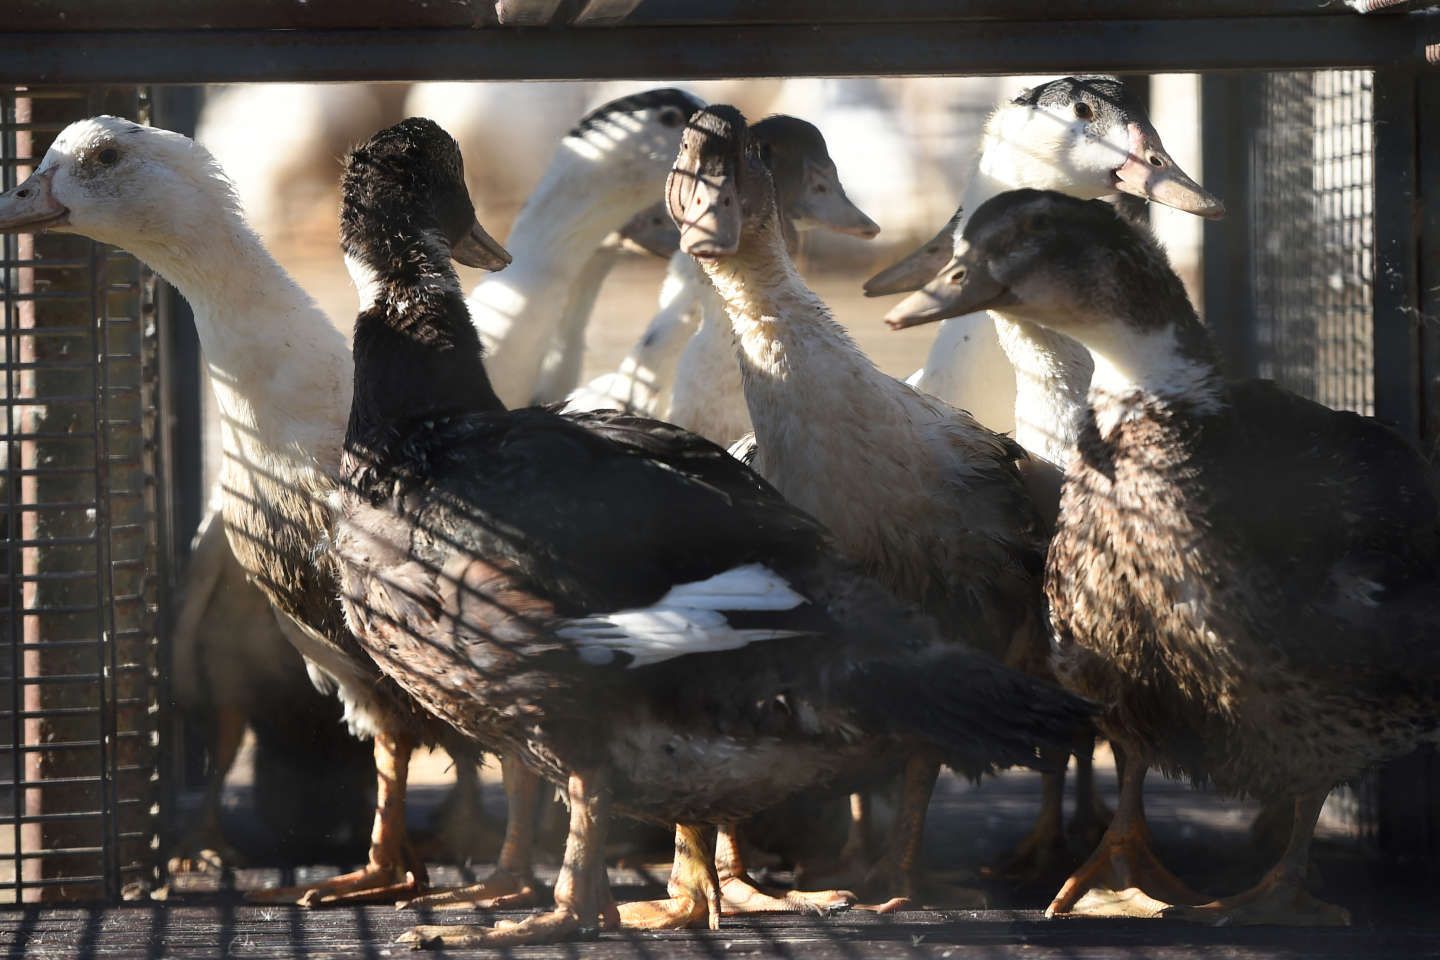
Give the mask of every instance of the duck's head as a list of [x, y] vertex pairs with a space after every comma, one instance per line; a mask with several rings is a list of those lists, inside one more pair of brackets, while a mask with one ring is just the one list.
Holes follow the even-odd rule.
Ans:
[[342, 179], [341, 240], [348, 261], [385, 275], [401, 272], [413, 260], [412, 243], [421, 237], [464, 265], [500, 270], [512, 261], [508, 252], [484, 230], [477, 219], [465, 182], [461, 154], [453, 138], [435, 123], [427, 118], [410, 118], [378, 132], [347, 155]]
[[608, 183], [614, 187], [633, 186], [654, 196], [654, 186], [667, 172], [673, 160], [688, 118], [704, 106], [704, 102], [690, 93], [674, 88], [659, 88], [615, 99], [600, 106], [583, 117], [562, 141], [562, 149], [587, 162], [602, 165]]
[[1159, 323], [1174, 315], [1168, 309], [1179, 303], [1188, 304], [1184, 290], [1157, 242], [1124, 220], [1108, 202], [1082, 200], [1053, 191], [1024, 190], [1004, 192], [981, 205], [966, 223], [950, 261], [922, 291], [933, 305], [929, 311], [913, 310], [905, 318], [888, 320], [895, 329], [990, 309], [1049, 327], [1085, 342], [1090, 328], [1113, 326], [1116, 320]]
[[949, 260], [953, 252], [955, 233], [960, 224], [964, 210], [962, 205], [952, 216], [937, 234], [919, 248], [895, 264], [877, 273], [862, 286], [866, 297], [877, 297], [897, 293], [916, 290], [924, 286]]
[[750, 136], [757, 142], [770, 170], [778, 203], [793, 227], [799, 230], [822, 228], [867, 239], [875, 238], [881, 228], [848, 198], [823, 136], [817, 127], [799, 118], [776, 114], [750, 126]]
[[652, 255], [668, 260], [679, 248], [679, 231], [669, 215], [666, 202], [662, 200], [634, 215], [617, 233], [620, 246], [633, 252]]
[[[1057, 79], [1027, 90], [995, 112], [987, 127], [988, 144], [984, 163], [1003, 163], [1014, 167], [1010, 180], [1017, 185], [1051, 189], [1086, 199], [1124, 192], [1204, 217], [1217, 218], [1224, 215], [1224, 205], [1181, 169], [1169, 155], [1142, 105], [1117, 78], [1105, 76], [1076, 76]], [[998, 161], [990, 156], [992, 146], [1002, 148], [995, 151]]]
[[727, 105], [711, 105], [690, 117], [665, 188], [669, 213], [679, 229], [681, 251], [700, 259], [714, 259], [736, 254], [745, 227], [763, 223], [774, 215], [774, 201], [770, 174], [762, 158], [759, 145], [750, 136], [745, 119], [738, 109]]
[[181, 234], [192, 236], [203, 227], [217, 207], [229, 213], [238, 212], [238, 203], [231, 185], [209, 152], [185, 136], [110, 116], [100, 116], [72, 123], [60, 133], [28, 179], [0, 196], [0, 232], [52, 231], [78, 234], [132, 250], [152, 244], [166, 244]]

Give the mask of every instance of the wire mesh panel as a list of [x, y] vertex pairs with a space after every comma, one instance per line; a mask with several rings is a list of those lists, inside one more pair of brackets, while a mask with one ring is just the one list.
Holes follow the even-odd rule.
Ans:
[[1271, 73], [1259, 80], [1258, 119], [1250, 155], [1252, 247], [1251, 276], [1257, 325], [1255, 331], [1259, 374], [1332, 407], [1374, 414], [1373, 339], [1374, 219], [1373, 76], [1368, 70]]
[[[77, 236], [4, 236], [0, 328], [3, 465], [4, 590], [0, 597], [0, 884], [0, 902], [114, 898], [150, 883], [155, 857], [159, 655], [158, 612], [162, 555], [158, 547], [157, 345], [153, 277], [130, 256]], [[0, 90], [0, 175], [7, 190], [26, 175], [60, 129], [73, 120], [103, 112], [144, 119], [148, 106], [140, 90], [127, 88], [98, 92]]]

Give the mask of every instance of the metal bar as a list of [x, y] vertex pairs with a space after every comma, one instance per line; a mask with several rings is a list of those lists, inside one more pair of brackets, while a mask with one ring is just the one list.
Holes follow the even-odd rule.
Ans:
[[1254, 114], [1259, 78], [1252, 75], [1204, 76], [1202, 80], [1201, 118], [1202, 166], [1207, 186], [1224, 200], [1231, 214], [1220, 221], [1207, 221], [1203, 228], [1203, 317], [1213, 333], [1228, 375], [1253, 378], [1259, 369], [1254, 334], [1256, 322], [1254, 296], [1249, 280], [1251, 273], [1251, 230], [1244, 212], [1249, 209], [1250, 186], [1248, 144], [1256, 122]]
[[1376, 265], [1374, 283], [1375, 412], [1378, 417], [1395, 425], [1405, 435], [1418, 438], [1421, 424], [1419, 375], [1420, 369], [1417, 266], [1418, 240], [1416, 233], [1417, 118], [1415, 71], [1376, 71], [1375, 80], [1374, 162], [1376, 183], [1385, 185], [1375, 194]]
[[888, 20], [862, 24], [683, 27], [624, 26], [608, 30], [565, 30], [207, 31], [0, 34], [0, 81], [24, 84], [83, 83], [173, 83], [271, 81], [701, 78], [744, 76], [943, 75], [959, 73], [978, 75], [1080, 71], [1154, 72], [1329, 67], [1383, 67], [1424, 63], [1425, 44], [1440, 35], [1435, 14], [1415, 14], [1404, 17], [1287, 16], [1174, 20], [1000, 21], [901, 23]]
[[[889, 0], [880, 14], [873, 0], [727, 0], [643, 0], [626, 22], [647, 24], [689, 24], [846, 23], [887, 21], [956, 21], [997, 19], [1040, 22], [1075, 19], [1257, 17], [1280, 14], [1307, 17], [1354, 16], [1341, 5], [1309, 0]], [[118, 9], [81, 0], [10, 0], [6, 28], [17, 31], [69, 31], [79, 24], [90, 30], [221, 29], [363, 30], [421, 28], [470, 28], [495, 24], [494, 0], [451, 0], [441, 3], [395, 5], [391, 0], [255, 0], [242, 4], [175, 4], [166, 0], [131, 0]], [[562, 0], [500, 0], [509, 24], [550, 24]], [[524, 7], [535, 7], [534, 15], [525, 15]], [[633, 6], [637, 0], [619, 0]]]

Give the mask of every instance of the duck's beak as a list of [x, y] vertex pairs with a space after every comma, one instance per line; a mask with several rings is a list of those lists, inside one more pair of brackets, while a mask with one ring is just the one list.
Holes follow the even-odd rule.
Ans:
[[48, 170], [33, 174], [22, 183], [0, 195], [0, 232], [36, 232], [68, 223], [69, 210], [53, 196], [53, 182], [54, 167]]
[[871, 239], [878, 235], [880, 227], [847, 197], [836, 171], [807, 161], [806, 169], [809, 188], [793, 219], [798, 226], [809, 228], [822, 228], [848, 235]]
[[[676, 170], [671, 179], [683, 179], [686, 183], [680, 189], [685, 199], [681, 215], [676, 217], [679, 235], [679, 249], [692, 256], [703, 259], [734, 255], [738, 250], [742, 221], [741, 207], [735, 177], [729, 174], [720, 175], [696, 173], [682, 174]], [[675, 204], [670, 211], [675, 215]]]
[[899, 303], [885, 315], [885, 322], [891, 329], [898, 330], [1013, 304], [1015, 300], [1009, 289], [995, 279], [983, 265], [966, 256], [955, 256], [922, 288]]
[[1180, 169], [1165, 149], [1157, 132], [1149, 123], [1131, 122], [1128, 126], [1130, 138], [1130, 154], [1125, 163], [1114, 172], [1116, 189], [1209, 219], [1218, 219], [1226, 215], [1223, 203]]
[[621, 246], [633, 252], [649, 254], [668, 260], [679, 248], [680, 232], [668, 215], [665, 202], [661, 201], [631, 218], [619, 231]]
[[504, 247], [490, 236], [477, 219], [473, 224], [469, 232], [453, 245], [451, 253], [454, 260], [467, 266], [481, 268], [492, 271], [500, 271], [512, 262], [512, 257]]
[[924, 245], [893, 265], [879, 272], [864, 283], [863, 290], [866, 297], [877, 297], [897, 293], [919, 290], [944, 267], [952, 255], [953, 246], [949, 224], [946, 229]]

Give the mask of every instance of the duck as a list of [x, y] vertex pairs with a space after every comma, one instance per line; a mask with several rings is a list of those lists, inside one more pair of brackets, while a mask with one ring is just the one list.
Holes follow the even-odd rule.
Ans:
[[[956, 308], [987, 309], [1073, 337], [1091, 352], [1096, 364], [1077, 456], [1070, 461], [1046, 571], [1057, 671], [1067, 685], [1102, 704], [1099, 726], [1125, 752], [1119, 809], [1095, 854], [1062, 886], [1047, 913], [1119, 912], [1213, 923], [1347, 924], [1348, 910], [1318, 899], [1307, 887], [1308, 850], [1323, 801], [1334, 786], [1440, 736], [1440, 655], [1431, 639], [1440, 623], [1440, 492], [1434, 471], [1413, 443], [1375, 419], [1314, 404], [1267, 381], [1225, 381], [1213, 344], [1158, 242], [1104, 205], [1044, 191], [1014, 191], [992, 199], [973, 213], [948, 269]], [[1251, 890], [1217, 900], [1199, 895], [1168, 871], [1149, 846], [1142, 804], [1144, 777], [1151, 767], [1231, 795], [1292, 803], [1293, 829], [1280, 859]]]
[[[918, 388], [971, 411], [988, 427], [1011, 434], [1028, 455], [1021, 471], [1047, 534], [1054, 527], [1065, 467], [1074, 452], [1083, 420], [1093, 365], [1089, 352], [1072, 339], [1045, 327], [1011, 321], [999, 313], [960, 315], [943, 305], [950, 282], [943, 268], [965, 222], [964, 211], [1013, 186], [1047, 188], [1088, 199], [1110, 195], [1163, 203], [1208, 219], [1224, 216], [1223, 204], [1185, 173], [1170, 157], [1140, 101], [1115, 77], [1070, 75], [1035, 86], [999, 106], [987, 119], [976, 172], [955, 215], [929, 243], [865, 284], [867, 297], [913, 289], [926, 267], [935, 266], [928, 281], [885, 315], [893, 330], [943, 320], [925, 365], [907, 381]], [[1051, 863], [1068, 855], [1062, 827], [1063, 773], [1046, 781], [1037, 825], [999, 869], [1021, 877], [1047, 873]], [[1077, 742], [1077, 804], [1069, 832], [1083, 845], [1095, 843], [1111, 813], [1093, 788], [1092, 748], [1082, 739]]]
[[[849, 199], [821, 131], [813, 123], [780, 113], [755, 123], [751, 132], [758, 145], [770, 155], [768, 163], [781, 213], [781, 229], [789, 249], [796, 249], [800, 232], [820, 229], [869, 240], [879, 235], [880, 227]], [[698, 329], [681, 354], [666, 419], [727, 447], [742, 442], [753, 430], [735, 351], [734, 336], [724, 303], [708, 282], [701, 287]]]
[[0, 230], [12, 232], [47, 230], [81, 235], [125, 249], [157, 271], [189, 301], [220, 416], [222, 515], [234, 559], [275, 608], [299, 628], [288, 632], [316, 685], [339, 697], [350, 732], [373, 743], [377, 784], [375, 823], [366, 865], [358, 871], [302, 887], [265, 891], [256, 897], [315, 906], [361, 899], [390, 899], [418, 894], [425, 886], [424, 864], [412, 853], [404, 823], [406, 771], [413, 749], [437, 742], [447, 729], [380, 672], [345, 627], [333, 571], [314, 562], [315, 549], [329, 529], [353, 373], [345, 338], [276, 261], [248, 225], [225, 173], [204, 147], [182, 135], [106, 115], [74, 122], [62, 130], [29, 179], [0, 195]]
[[[965, 647], [941, 642], [936, 627], [837, 556], [823, 528], [724, 450], [675, 426], [613, 412], [564, 414], [552, 408], [507, 409], [489, 382], [479, 340], [449, 259], [484, 231], [474, 219], [455, 142], [432, 122], [413, 118], [377, 134], [347, 157], [341, 216], [342, 244], [368, 294], [356, 319], [354, 394], [343, 459], [344, 488], [328, 549], [339, 571], [347, 621], [382, 671], [479, 745], [517, 758], [567, 792], [571, 822], [553, 910], [501, 929], [424, 925], [403, 936], [418, 945], [495, 947], [587, 936], [623, 918], [611, 900], [600, 854], [611, 811], [666, 824], [682, 823], [695, 852], [676, 876], [675, 897], [715, 906], [717, 884], [704, 826], [743, 816], [805, 787], [858, 775], [921, 743], [981, 768], [1010, 759], [1033, 760], [1037, 742], [1065, 735], [1089, 705]], [[481, 256], [498, 266], [509, 257], [493, 240]]]
[[[1027, 89], [992, 112], [986, 123], [976, 170], [967, 185], [960, 210], [947, 226], [952, 236], [963, 223], [963, 209], [974, 210], [989, 197], [1016, 187], [1051, 189], [1088, 199], [1119, 193], [1138, 196], [1207, 218], [1223, 217], [1224, 205], [1189, 176], [1170, 157], [1139, 99], [1113, 76], [1083, 75], [1062, 77]], [[909, 379], [917, 388], [973, 412], [983, 411], [982, 422], [1012, 435], [1035, 460], [1051, 466], [1050, 475], [1058, 478], [1074, 448], [1092, 370], [1089, 354], [1072, 340], [1032, 325], [1018, 325], [984, 314], [960, 317], [936, 309], [929, 287], [895, 306], [885, 317], [892, 328], [901, 329], [938, 320], [944, 321], [924, 366]], [[902, 290], [897, 275], [904, 261], [867, 282], [867, 297]], [[1052, 516], [1059, 483], [1053, 483], [1045, 513]], [[994, 409], [997, 404], [1014, 404], [1007, 414]], [[943, 241], [944, 229], [925, 249]], [[1006, 369], [1013, 371], [1015, 383], [1010, 384]]]
[[577, 387], [583, 366], [588, 325], [604, 284], [610, 273], [628, 254], [651, 255], [667, 261], [674, 252], [676, 232], [661, 201], [635, 215], [619, 229], [606, 237], [592, 253], [574, 282], [555, 338], [543, 360], [535, 392], [538, 398], [564, 394], [568, 400], [583, 387]]
[[[835, 322], [825, 304], [802, 282], [790, 258], [772, 183], [743, 117], [735, 108], [710, 106], [693, 117], [667, 188], [672, 217], [680, 224], [680, 247], [700, 263], [727, 309], [755, 436], [746, 460], [795, 505], [826, 524], [839, 548], [896, 595], [917, 605], [957, 638], [1008, 664], [1043, 671], [1048, 647], [1040, 619], [1040, 573], [1043, 553], [1036, 515], [1018, 471], [1024, 454], [1014, 442], [981, 426], [973, 417], [882, 373]], [[931, 755], [912, 758], [897, 836], [876, 878], [895, 907], [917, 895], [920, 830], [939, 766]]]
[[[208, 762], [200, 806], [167, 855], [169, 874], [214, 873], [243, 864], [246, 860], [231, 841], [222, 821], [224, 783], [235, 762], [247, 730], [256, 740], [254, 807], [272, 836], [299, 839], [309, 852], [332, 857], [351, 850], [369, 828], [367, 788], [374, 775], [369, 751], [341, 726], [338, 703], [314, 688], [286, 631], [295, 629], [248, 580], [230, 548], [217, 509], [203, 517], [187, 557], [174, 620], [169, 630], [171, 691], [188, 736], [203, 737]], [[283, 791], [264, 788], [275, 779], [265, 773], [275, 757], [298, 758], [307, 763], [299, 777], [290, 777]]]
[[[644, 406], [622, 406], [629, 412], [658, 416], [729, 448], [752, 431], [724, 304], [690, 255], [675, 250], [667, 267], [667, 289], [662, 289], [662, 308], [623, 363], [621, 370], [606, 379], [604, 391], [570, 401], [576, 407], [592, 409], [606, 395], [639, 397]], [[796, 117], [775, 115], [754, 125], [755, 137], [769, 152], [788, 243], [794, 247], [800, 231], [822, 229], [872, 240], [881, 228], [848, 198], [822, 134], [813, 124]], [[665, 240], [678, 245], [678, 232]], [[667, 211], [664, 219], [674, 228]]]
[[[513, 406], [562, 401], [578, 384], [578, 364], [563, 376], [551, 375], [540, 390], [542, 369], [560, 334], [572, 287], [601, 241], [658, 198], [687, 118], [703, 105], [697, 97], [676, 88], [661, 88], [625, 96], [600, 106], [583, 117], [562, 140], [540, 182], [519, 213], [506, 243], [516, 259], [510, 270], [488, 276], [474, 287], [466, 302], [489, 357], [493, 385], [504, 402]], [[574, 318], [567, 341], [583, 343], [584, 324]]]
[[[658, 309], [616, 370], [600, 375], [567, 396], [564, 409], [573, 412], [613, 408], [633, 415], [667, 419], [671, 389], [682, 353], [693, 334], [698, 320], [699, 298], [708, 282], [688, 256], [672, 255], [667, 261], [665, 275], [658, 295]], [[670, 240], [678, 249], [678, 230]]]

